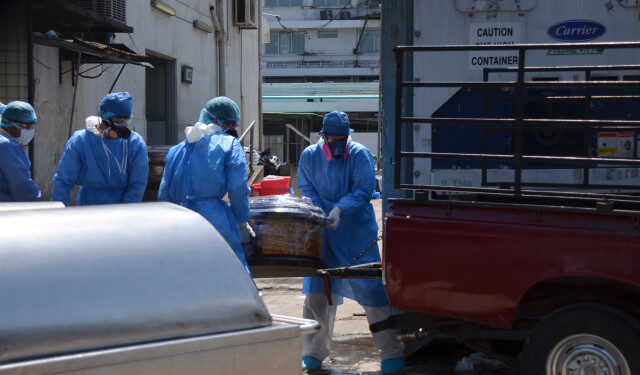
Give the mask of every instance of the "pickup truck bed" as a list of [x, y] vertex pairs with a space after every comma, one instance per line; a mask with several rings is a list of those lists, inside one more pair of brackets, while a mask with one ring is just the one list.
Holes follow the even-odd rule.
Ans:
[[622, 307], [640, 294], [640, 212], [628, 211], [622, 214], [600, 214], [592, 209], [459, 202], [394, 200], [387, 216], [384, 232], [384, 279], [392, 306], [402, 310], [452, 318], [502, 329], [513, 328], [519, 319], [537, 319], [574, 299], [582, 301], [587, 295], [589, 300], [604, 298], [633, 315], [637, 312]]

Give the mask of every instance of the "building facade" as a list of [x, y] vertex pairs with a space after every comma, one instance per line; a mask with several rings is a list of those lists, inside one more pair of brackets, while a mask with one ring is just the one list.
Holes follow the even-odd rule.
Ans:
[[242, 109], [242, 130], [255, 120], [258, 124], [254, 136], [255, 145], [260, 143], [260, 41], [259, 36], [260, 12], [258, 0], [249, 1], [227, 0], [210, 1], [196, 0], [187, 2], [178, 0], [148, 1], [102, 0], [87, 2], [72, 0], [14, 1], [2, 11], [3, 27], [16, 33], [15, 37], [4, 32], [0, 40], [0, 50], [7, 53], [0, 55], [0, 101], [24, 100], [33, 103], [40, 121], [30, 152], [33, 163], [34, 178], [43, 192], [43, 199], [49, 199], [52, 188], [52, 178], [67, 140], [73, 132], [85, 127], [85, 117], [96, 115], [99, 100], [109, 92], [128, 91], [133, 96], [134, 104], [130, 127], [142, 135], [148, 145], [173, 145], [184, 139], [184, 128], [197, 120], [201, 109], [210, 98], [220, 95], [230, 96]]
[[[377, 148], [377, 135], [379, 91], [380, 13], [380, 2], [373, 0], [263, 0], [264, 23], [268, 22], [270, 30], [268, 43], [264, 43], [262, 60], [263, 93], [264, 145], [270, 147], [273, 153], [291, 163], [296, 164], [301, 151], [307, 143], [294, 133], [286, 130], [286, 124], [290, 124], [314, 141], [320, 128], [323, 114], [337, 109], [347, 112], [356, 131], [355, 140], [365, 143], [375, 155]], [[365, 135], [360, 133], [374, 133]]]

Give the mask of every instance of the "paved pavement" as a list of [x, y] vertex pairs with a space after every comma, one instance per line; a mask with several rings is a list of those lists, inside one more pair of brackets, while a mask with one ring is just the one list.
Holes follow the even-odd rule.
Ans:
[[[326, 374], [341, 375], [362, 374], [375, 375], [380, 374], [379, 352], [374, 346], [372, 341], [364, 311], [356, 302], [346, 299], [345, 303], [338, 307], [337, 315], [334, 329], [332, 353], [323, 363], [323, 369], [318, 371], [312, 373], [320, 375]], [[290, 278], [286, 279], [260, 279], [256, 280], [265, 302], [271, 313], [298, 317], [302, 317], [302, 306], [304, 297], [301, 293], [302, 280], [297, 278]], [[453, 374], [456, 361], [471, 353], [451, 353], [451, 355], [445, 358], [414, 361], [409, 362], [404, 374], [440, 375]], [[508, 372], [477, 372], [484, 374], [508, 374]], [[473, 372], [467, 372], [468, 375], [476, 374]]]

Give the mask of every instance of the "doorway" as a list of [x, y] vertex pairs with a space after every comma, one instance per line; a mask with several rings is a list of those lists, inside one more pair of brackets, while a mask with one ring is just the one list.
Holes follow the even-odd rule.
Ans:
[[153, 57], [151, 63], [154, 67], [153, 69], [147, 68], [145, 72], [145, 90], [147, 129], [147, 145], [151, 146], [156, 145], [172, 145], [177, 143], [177, 134], [176, 113], [175, 109], [176, 103], [176, 87], [175, 60], [157, 56], [147, 50], [148, 55]]

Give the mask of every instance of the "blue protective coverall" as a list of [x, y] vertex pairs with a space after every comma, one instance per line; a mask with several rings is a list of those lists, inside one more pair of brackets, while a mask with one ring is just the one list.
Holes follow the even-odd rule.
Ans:
[[147, 149], [143, 139], [138, 133], [132, 131], [129, 138], [106, 139], [85, 129], [76, 131], [67, 143], [53, 180], [55, 186], [52, 193], [52, 201], [62, 201], [67, 206], [70, 201], [70, 195], [76, 183], [81, 186], [76, 199], [77, 205], [87, 205], [133, 203], [141, 202], [147, 183], [149, 167]]
[[24, 147], [15, 141], [11, 136], [4, 134], [0, 134], [0, 202], [13, 202], [36, 201], [41, 201], [41, 193], [36, 183], [32, 180], [30, 171], [31, 165]]
[[[205, 135], [199, 140], [193, 143], [184, 141], [171, 148], [166, 159], [166, 163], [158, 194], [158, 200], [172, 202], [196, 211], [211, 223], [230, 246], [250, 274], [236, 226], [247, 221], [250, 213], [248, 197], [251, 189], [247, 186], [248, 173], [244, 150], [236, 138], [220, 131], [210, 135]], [[228, 193], [230, 205], [221, 199]]]
[[[308, 197], [327, 214], [336, 206], [342, 208], [342, 218], [337, 230], [324, 229], [324, 250], [325, 262], [329, 268], [344, 267], [366, 247], [377, 240], [378, 228], [373, 208], [370, 201], [376, 185], [373, 154], [360, 144], [355, 142], [350, 142], [347, 160], [335, 160], [327, 161], [319, 144], [311, 145], [304, 150], [300, 158], [297, 176], [297, 185], [303, 196]], [[372, 307], [388, 306], [389, 302], [381, 280], [353, 279], [334, 279], [332, 283], [332, 293], [355, 300], [363, 306]], [[304, 279], [303, 293], [325, 293], [322, 278], [310, 277]], [[377, 243], [355, 264], [360, 264], [381, 261]]]
[[[371, 152], [359, 143], [349, 141], [347, 159], [327, 161], [320, 144], [311, 145], [304, 150], [300, 158], [297, 175], [297, 185], [303, 196], [308, 197], [328, 215], [334, 207], [340, 207], [342, 211], [341, 219], [337, 229], [324, 229], [324, 259], [329, 268], [345, 266], [371, 244], [375, 243], [368, 252], [358, 260], [356, 264], [380, 262], [380, 256], [377, 244], [377, 235], [378, 229], [373, 208], [370, 202], [375, 186], [374, 160]], [[316, 320], [321, 323], [320, 331], [302, 338], [302, 357], [311, 356], [319, 363], [329, 355], [331, 339], [336, 312], [336, 305], [328, 305], [322, 279], [315, 277], [306, 277], [303, 284], [303, 293], [307, 294], [303, 309], [303, 317]], [[338, 298], [345, 297], [355, 300], [364, 307], [369, 324], [385, 320], [395, 312], [390, 306], [386, 292], [381, 280], [361, 279], [332, 279], [331, 284], [334, 301]], [[404, 348], [393, 330], [386, 330], [372, 334], [374, 345], [381, 350], [381, 357], [383, 361], [402, 357]]]

